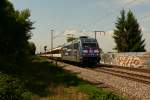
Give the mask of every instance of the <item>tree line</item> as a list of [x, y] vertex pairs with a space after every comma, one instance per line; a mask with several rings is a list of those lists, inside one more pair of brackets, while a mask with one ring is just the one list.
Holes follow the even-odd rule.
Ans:
[[117, 22], [115, 23], [115, 27], [113, 37], [116, 44], [116, 46], [117, 47], [113, 48], [119, 52], [143, 52], [147, 51], [145, 49], [145, 39], [142, 39], [143, 33], [142, 35], [142, 31], [138, 22], [131, 10], [130, 9], [126, 15], [126, 13], [124, 9], [120, 12], [121, 16], [117, 18]]
[[26, 57], [29, 55], [35, 54], [35, 50], [36, 48], [34, 44], [28, 41], [31, 37], [32, 35], [31, 30], [34, 29], [33, 24], [33, 22], [29, 19], [30, 15], [30, 13], [29, 9], [26, 9], [21, 11], [15, 10], [15, 9], [12, 4], [9, 0], [0, 0], [0, 61], [5, 60], [15, 60]]

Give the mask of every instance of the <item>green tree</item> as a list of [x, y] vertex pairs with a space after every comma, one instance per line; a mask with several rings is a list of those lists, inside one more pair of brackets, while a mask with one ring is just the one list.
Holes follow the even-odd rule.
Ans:
[[70, 42], [76, 39], [77, 38], [72, 37], [68, 37], [67, 40], [67, 42]]
[[36, 47], [34, 43], [33, 42], [29, 42], [29, 50], [28, 48], [29, 52], [30, 55], [35, 55]]
[[114, 33], [113, 37], [116, 44], [116, 45], [115, 49], [119, 52], [144, 52], [145, 50], [145, 39], [142, 39], [142, 35], [141, 30], [139, 24], [137, 20], [131, 11], [131, 9], [127, 14], [126, 16], [125, 11], [126, 10], [122, 10], [121, 13], [121, 17], [118, 18], [116, 24], [116, 28], [114, 29]]
[[47, 46], [44, 46], [44, 50], [46, 53], [47, 49]]
[[31, 22], [29, 18], [30, 16], [30, 11], [28, 9], [21, 11], [15, 10], [13, 6], [10, 1], [6, 0], [0, 0], [0, 55], [1, 59], [5, 59], [3, 58], [9, 59], [13, 59], [20, 56], [26, 55], [26, 51], [28, 47], [28, 41], [30, 38], [32, 34], [31, 33], [31, 29], [33, 29], [32, 24], [33, 26], [33, 22]]

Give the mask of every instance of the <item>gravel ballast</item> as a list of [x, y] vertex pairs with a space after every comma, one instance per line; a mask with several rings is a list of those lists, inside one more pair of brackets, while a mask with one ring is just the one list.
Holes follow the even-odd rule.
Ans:
[[[115, 90], [120, 93], [124, 96], [128, 97], [132, 100], [150, 100], [150, 85], [149, 85], [142, 83], [137, 82], [130, 80], [119, 77], [104, 73], [100, 72], [97, 72], [89, 69], [78, 67], [71, 65], [66, 64], [64, 65], [63, 63], [63, 69], [70, 71], [70, 72], [77, 73], [77, 76], [83, 79], [83, 80], [90, 81], [88, 82], [98, 85], [96, 86], [103, 84], [106, 86], [107, 86], [112, 89]], [[62, 67], [62, 64], [61, 65]]]

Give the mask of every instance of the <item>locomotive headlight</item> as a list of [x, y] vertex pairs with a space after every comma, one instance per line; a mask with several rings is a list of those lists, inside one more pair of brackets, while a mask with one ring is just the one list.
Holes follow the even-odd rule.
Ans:
[[98, 52], [96, 55], [99, 56]]
[[88, 53], [88, 50], [83, 50], [83, 53]]
[[99, 50], [94, 50], [94, 53], [99, 53]]

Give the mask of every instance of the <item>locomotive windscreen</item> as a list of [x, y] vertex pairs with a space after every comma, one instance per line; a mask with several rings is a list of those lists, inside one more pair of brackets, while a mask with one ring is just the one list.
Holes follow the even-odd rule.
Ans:
[[81, 39], [82, 43], [87, 42], [97, 42], [96, 39]]
[[82, 43], [83, 48], [88, 48], [88, 47], [92, 48], [96, 48], [97, 47], [97, 43]]
[[81, 38], [82, 47], [85, 48], [98, 48], [99, 47], [96, 39], [94, 38]]

